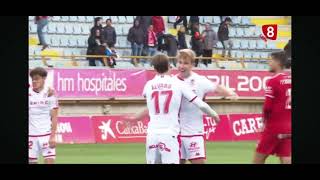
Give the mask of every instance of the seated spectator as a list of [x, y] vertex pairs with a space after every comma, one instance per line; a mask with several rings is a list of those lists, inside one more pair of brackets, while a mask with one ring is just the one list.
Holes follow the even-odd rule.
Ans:
[[[203, 57], [212, 57], [212, 53], [214, 46], [215, 48], [218, 41], [217, 35], [215, 31], [212, 28], [208, 22], [205, 26], [205, 30], [203, 31], [201, 35], [203, 40], [204, 47], [203, 52]], [[203, 63], [207, 66], [207, 65], [212, 63], [212, 59], [203, 59]]]
[[[197, 24], [195, 24], [193, 30], [194, 33], [193, 34], [191, 38], [191, 45], [192, 49], [196, 54], [197, 57], [199, 57], [203, 54], [203, 43], [201, 35], [199, 31], [199, 25]], [[198, 67], [199, 59], [197, 58], [195, 61], [195, 67]]]
[[102, 22], [102, 18], [101, 17], [97, 17], [95, 18], [94, 19], [94, 25], [91, 29], [90, 32], [91, 34], [95, 34], [96, 30], [96, 29], [100, 30], [101, 33], [103, 31]]
[[185, 49], [189, 48], [187, 46], [185, 35], [185, 28], [184, 26], [180, 26], [180, 27], [177, 34], [178, 36], [179, 49]]
[[[150, 56], [154, 56], [156, 54], [157, 50], [157, 39], [156, 34], [153, 29], [153, 25], [150, 25], [148, 31], [147, 30], [146, 41], [145, 46], [146, 46], [148, 51], [147, 55]], [[151, 65], [151, 58], [148, 63]], [[146, 61], [144, 58], [143, 63], [146, 63]]]
[[[87, 55], [105, 55], [105, 49], [106, 45], [104, 42], [103, 38], [99, 29], [97, 29], [96, 28], [95, 33], [91, 34], [89, 38], [88, 37], [88, 42]], [[89, 66], [96, 66], [96, 61], [100, 61], [105, 67], [107, 65], [103, 62], [102, 58], [91, 57], [87, 57], [87, 60], [89, 60]]]
[[111, 19], [107, 19], [106, 21], [106, 25], [103, 29], [103, 36], [105, 41], [109, 48], [114, 47], [115, 43], [116, 43], [117, 37], [116, 32], [114, 27], [112, 27], [112, 23]]
[[[131, 43], [132, 55], [133, 56], [141, 56], [142, 50], [144, 46], [143, 45], [145, 41], [145, 34], [143, 30], [140, 26], [138, 19], [134, 20], [134, 24], [133, 27], [130, 28], [129, 31], [127, 38], [127, 40]], [[139, 58], [133, 58], [131, 63], [135, 65], [133, 66], [137, 66], [139, 63]]]
[[118, 58], [118, 55], [114, 47], [109, 47], [107, 46], [105, 51], [105, 55], [107, 56], [111, 56], [112, 57], [108, 57], [107, 60], [107, 64], [110, 68], [114, 68], [114, 67], [116, 64], [116, 58]]
[[231, 40], [230, 38], [229, 40], [229, 27], [232, 22], [231, 18], [230, 17], [226, 17], [224, 21], [222, 22], [221, 23], [218, 30], [218, 37], [221, 42], [223, 46], [223, 50], [222, 55], [224, 57], [226, 52], [226, 48], [228, 51], [228, 56], [231, 57], [231, 51], [233, 44]]

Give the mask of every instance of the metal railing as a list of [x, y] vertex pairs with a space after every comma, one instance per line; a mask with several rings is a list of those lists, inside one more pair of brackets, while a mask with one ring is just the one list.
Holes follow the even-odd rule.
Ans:
[[[89, 57], [96, 58], [102, 58], [102, 59], [106, 65], [107, 63], [107, 58], [113, 56], [99, 55], [30, 55], [28, 56], [34, 59], [39, 58], [40, 58], [45, 66], [50, 66], [47, 62], [48, 58], [52, 57], [56, 57], [68, 59], [72, 59], [71, 60], [73, 66], [78, 66], [77, 58], [78, 59], [85, 59]], [[214, 57], [216, 58], [210, 57], [197, 57], [197, 59], [202, 60], [202, 59], [213, 60], [218, 68], [221, 68], [220, 64], [219, 66], [219, 61], [235, 61], [239, 60], [242, 67], [243, 68], [245, 69], [246, 68], [244, 60], [258, 60], [259, 64], [262, 60], [266, 60], [267, 61], [271, 59], [272, 58], [247, 58], [245, 57], [241, 58], [221, 57]], [[135, 58], [151, 60], [152, 56], [118, 56], [117, 59], [125, 59], [123, 58], [131, 59]], [[169, 57], [169, 59], [174, 59], [177, 57]]]

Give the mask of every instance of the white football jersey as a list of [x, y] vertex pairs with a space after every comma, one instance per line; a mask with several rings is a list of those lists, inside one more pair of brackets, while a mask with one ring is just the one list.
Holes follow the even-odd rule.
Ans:
[[[191, 103], [187, 100], [183, 98], [181, 105], [180, 115], [179, 117], [181, 129], [181, 135], [196, 135], [203, 134], [204, 130], [203, 117], [203, 112], [197, 107], [193, 104]], [[186, 83], [187, 87], [193, 91], [199, 98], [203, 99], [207, 93], [212, 92], [216, 90], [217, 84], [212, 82], [204, 76], [199, 75], [195, 72], [191, 72], [191, 74], [188, 78], [184, 79], [180, 79], [176, 74], [175, 78], [178, 79], [183, 82]]]
[[148, 124], [147, 134], [167, 134], [178, 135], [180, 131], [180, 128], [178, 116], [181, 103], [182, 97], [184, 97], [191, 102], [198, 97], [184, 84], [184, 83], [177, 79], [168, 75], [156, 75], [153, 79], [147, 82], [144, 88], [143, 92], [143, 96], [146, 97], [148, 110], [149, 110], [150, 121]]
[[29, 88], [29, 135], [43, 135], [51, 133], [51, 118], [50, 111], [55, 108], [58, 108], [58, 102], [56, 97], [54, 96], [48, 97], [48, 88], [45, 88], [41, 91], [39, 93], [34, 91], [32, 88]]

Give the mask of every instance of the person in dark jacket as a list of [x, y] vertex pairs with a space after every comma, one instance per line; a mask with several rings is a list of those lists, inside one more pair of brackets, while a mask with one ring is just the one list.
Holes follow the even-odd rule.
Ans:
[[[203, 41], [204, 48], [203, 51], [203, 57], [212, 57], [212, 53], [214, 46], [215, 48], [218, 41], [218, 38], [216, 33], [212, 28], [208, 22], [206, 25], [205, 23], [205, 29], [201, 34]], [[212, 60], [213, 59], [203, 59], [203, 62], [207, 67], [208, 63], [211, 64]]]
[[91, 29], [90, 32], [91, 34], [95, 34], [96, 30], [96, 29], [100, 30], [101, 33], [103, 31], [102, 22], [102, 18], [101, 17], [97, 17], [95, 18], [94, 19], [94, 25]]
[[140, 25], [144, 31], [144, 32], [148, 32], [147, 31], [150, 25], [152, 25], [152, 16], [138, 16], [137, 15], [136, 20], [138, 20]]
[[[91, 34], [89, 38], [88, 37], [88, 42], [87, 55], [105, 55], [105, 49], [106, 45], [101, 34], [100, 30], [96, 28], [95, 33]], [[103, 58], [87, 57], [87, 60], [89, 60], [89, 66], [96, 66], [96, 65], [95, 61], [97, 60], [101, 62], [105, 67], [106, 65], [102, 59]]]
[[[141, 56], [142, 50], [144, 46], [145, 41], [145, 37], [146, 35], [143, 30], [140, 26], [139, 21], [136, 19], [135, 18], [133, 27], [130, 28], [129, 31], [127, 38], [127, 39], [131, 44], [132, 52], [132, 56]], [[134, 58], [133, 57], [132, 62], [135, 66], [137, 66], [139, 62], [139, 58]]]
[[[194, 27], [194, 32], [191, 38], [191, 43], [192, 49], [196, 54], [197, 57], [200, 57], [203, 53], [203, 43], [201, 35], [199, 31], [199, 25], [195, 24]], [[196, 59], [195, 62], [195, 67], [198, 67], [199, 59]]]
[[174, 29], [176, 29], [178, 24], [182, 22], [183, 22], [183, 26], [184, 26], [186, 30], [188, 28], [187, 17], [188, 16], [177, 16], [179, 17], [175, 23], [174, 24]]
[[107, 44], [109, 48], [113, 48], [116, 43], [117, 37], [116, 32], [114, 27], [112, 27], [112, 23], [111, 19], [107, 19], [106, 21], [106, 25], [103, 29], [103, 35], [104, 39]]
[[195, 28], [198, 24], [199, 26], [199, 16], [190, 16], [189, 23], [189, 28], [187, 28], [191, 30], [191, 35], [193, 35], [195, 30]]
[[228, 50], [228, 56], [231, 57], [231, 51], [233, 44], [231, 40], [229, 38], [229, 27], [232, 22], [231, 18], [230, 17], [226, 17], [224, 21], [220, 24], [218, 31], [218, 37], [221, 42], [223, 46], [223, 50], [222, 55], [224, 58], [225, 54], [227, 48]]
[[181, 26], [178, 31], [177, 36], [178, 34], [179, 49], [186, 49], [188, 48], [187, 45], [185, 37], [185, 27], [183, 26]]
[[[177, 55], [178, 47], [178, 42], [174, 35], [168, 34], [164, 34], [165, 35], [162, 35], [163, 40], [164, 38], [164, 50], [167, 51], [167, 55], [170, 57], [175, 57]], [[170, 58], [170, 63], [173, 64], [176, 68], [176, 59], [174, 59]]]

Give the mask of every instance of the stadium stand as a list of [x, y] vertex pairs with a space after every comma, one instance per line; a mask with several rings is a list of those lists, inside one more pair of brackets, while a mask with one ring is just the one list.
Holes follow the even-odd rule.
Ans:
[[[257, 58], [253, 63], [261, 58], [267, 58], [269, 53], [283, 48], [285, 44], [291, 37], [291, 27], [290, 22], [287, 22], [283, 16], [275, 16], [267, 17], [261, 16], [257, 17], [253, 16], [230, 16], [233, 21], [232, 27], [229, 30], [229, 35], [233, 42], [232, 56], [238, 58], [243, 57], [247, 58], [252, 57]], [[46, 38], [50, 45], [50, 50], [55, 50], [59, 52], [63, 55], [86, 55], [87, 41], [90, 33], [90, 29], [93, 25], [94, 17], [99, 17], [97, 16], [53, 16], [50, 23], [44, 30], [47, 33]], [[132, 25], [135, 16], [99, 16], [103, 18], [103, 27], [105, 24], [105, 20], [111, 18], [112, 22], [117, 34], [117, 42], [115, 46], [120, 56], [129, 56], [131, 53], [130, 45], [127, 40], [127, 36], [129, 29]], [[35, 40], [37, 37], [36, 27], [33, 16], [29, 16], [29, 44], [30, 66], [39, 65], [39, 62], [32, 62], [37, 61], [41, 59], [31, 55], [40, 55], [40, 51], [41, 47], [36, 46]], [[275, 22], [279, 24], [279, 28], [278, 32], [279, 40], [265, 42], [260, 38], [261, 32], [261, 25], [266, 24], [271, 22]], [[204, 30], [205, 23], [210, 23], [217, 33], [219, 25], [221, 22], [219, 16], [200, 16], [200, 31]], [[117, 68], [134, 68], [130, 63], [129, 58], [119, 58]], [[166, 32], [172, 32], [175, 16], [165, 17], [166, 21]], [[221, 42], [218, 42], [215, 52], [218, 53], [223, 49]], [[187, 42], [189, 46], [190, 37], [187, 37]], [[85, 57], [84, 57], [79, 59], [85, 62]], [[62, 64], [52, 63], [62, 67]], [[258, 68], [254, 65], [245, 67], [253, 67]], [[205, 67], [202, 68], [211, 68], [211, 66]], [[48, 58], [50, 62], [52, 58]], [[79, 63], [80, 65], [86, 63]], [[249, 58], [247, 64], [250, 60]], [[235, 65], [234, 67], [239, 67]]]

